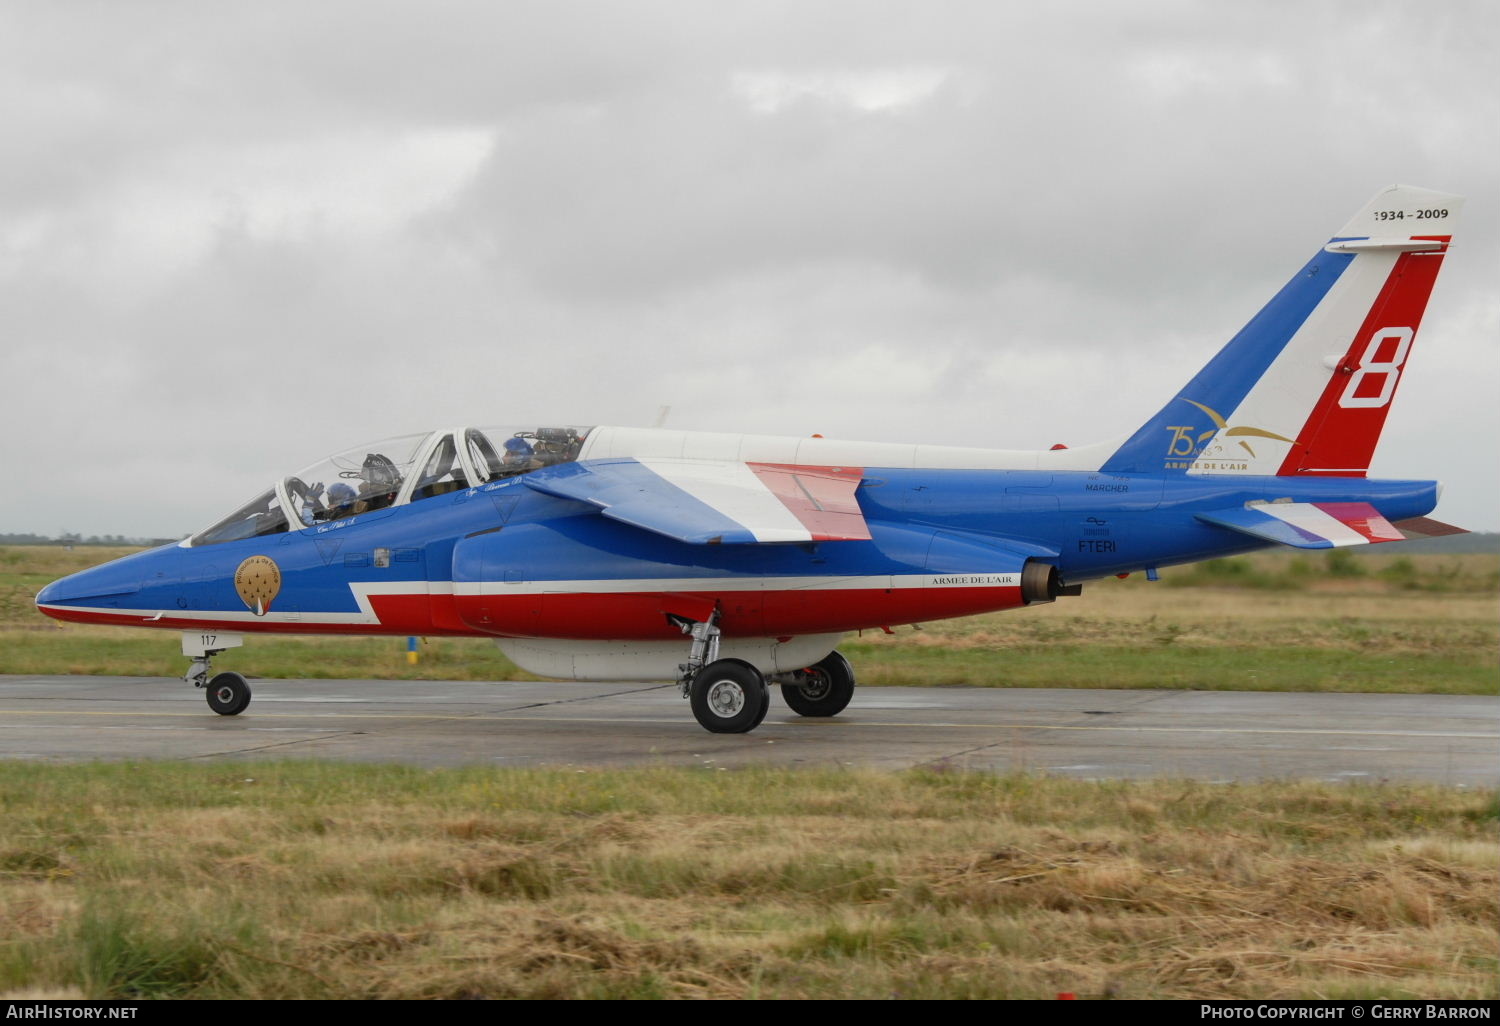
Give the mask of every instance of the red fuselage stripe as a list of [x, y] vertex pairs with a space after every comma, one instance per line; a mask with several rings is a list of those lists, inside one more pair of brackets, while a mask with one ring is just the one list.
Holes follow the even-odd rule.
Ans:
[[722, 612], [721, 628], [728, 637], [755, 637], [833, 633], [997, 611], [1023, 605], [1018, 586], [912, 588], [809, 589], [774, 592], [750, 591], [703, 594], [647, 592], [484, 595], [375, 594], [368, 597], [380, 623], [246, 620], [215, 620], [211, 614], [171, 616], [142, 611], [80, 610], [64, 606], [48, 607], [48, 615], [76, 622], [187, 630], [208, 628], [247, 633], [350, 634], [535, 637], [604, 640], [659, 640], [682, 637], [665, 614], [685, 599], [697, 599], [708, 607], [717, 602]]

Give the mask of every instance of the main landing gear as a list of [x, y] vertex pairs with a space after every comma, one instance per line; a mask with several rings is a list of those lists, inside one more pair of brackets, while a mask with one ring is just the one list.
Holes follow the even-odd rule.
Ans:
[[769, 707], [769, 691], [765, 678], [755, 667], [741, 660], [718, 658], [720, 644], [719, 613], [717, 607], [706, 621], [677, 621], [681, 630], [692, 637], [688, 660], [679, 665], [682, 695], [689, 700], [695, 717], [704, 728], [715, 733], [743, 733], [754, 729], [764, 719]]
[[243, 635], [212, 632], [184, 632], [182, 640], [183, 654], [191, 658], [191, 665], [183, 680], [205, 690], [209, 707], [218, 715], [233, 716], [243, 711], [251, 702], [251, 690], [245, 676], [234, 672], [224, 672], [211, 676], [211, 658], [226, 650], [243, 644]]
[[754, 667], [740, 660], [724, 659], [714, 661], [695, 674], [689, 688], [691, 707], [699, 724], [714, 733], [743, 733], [752, 730], [762, 722], [769, 709], [770, 695], [764, 676]]
[[813, 666], [773, 677], [780, 685], [783, 699], [792, 710], [806, 717], [831, 717], [843, 711], [852, 698], [856, 683], [852, 666], [841, 653], [834, 651]]
[[[680, 622], [681, 629], [693, 638], [688, 660], [679, 665], [682, 693], [689, 701], [696, 720], [706, 729], [715, 733], [747, 733], [763, 722], [771, 703], [767, 678], [759, 669], [741, 659], [719, 658], [720, 636], [717, 608], [705, 622]], [[851, 700], [855, 683], [854, 671], [845, 657], [836, 650], [811, 667], [772, 676], [789, 708], [801, 715], [811, 717], [832, 717], [845, 709]]]

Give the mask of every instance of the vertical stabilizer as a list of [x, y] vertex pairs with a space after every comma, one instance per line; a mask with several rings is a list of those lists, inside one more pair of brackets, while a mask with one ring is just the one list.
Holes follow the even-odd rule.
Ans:
[[1459, 197], [1404, 185], [1385, 189], [1351, 219], [1187, 385], [1106, 462], [1103, 469], [1118, 472], [1174, 472], [1188, 474], [1365, 476], [1403, 372], [1463, 200]]

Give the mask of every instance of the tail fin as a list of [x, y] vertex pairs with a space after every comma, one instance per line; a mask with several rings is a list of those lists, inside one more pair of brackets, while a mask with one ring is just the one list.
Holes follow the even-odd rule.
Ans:
[[1461, 197], [1405, 186], [1393, 186], [1378, 194], [1154, 417], [1145, 424], [1102, 466], [1105, 471], [1204, 474], [1365, 476], [1461, 207]]

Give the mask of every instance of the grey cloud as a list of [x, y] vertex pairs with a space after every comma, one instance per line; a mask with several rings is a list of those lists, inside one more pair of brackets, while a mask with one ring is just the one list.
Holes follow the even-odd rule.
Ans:
[[[675, 427], [1024, 446], [1088, 442], [1129, 431], [1199, 366], [1376, 188], [1402, 180], [1472, 197], [1380, 457], [1386, 474], [1445, 477], [1453, 520], [1494, 528], [1495, 482], [1469, 468], [1450, 440], [1496, 435], [1493, 268], [1497, 256], [1497, 17], [1488, 4], [1003, 4], [347, 3], [13, 5], [0, 12], [0, 108], [9, 159], [0, 163], [0, 422], [7, 470], [38, 487], [0, 497], [4, 529], [149, 534], [200, 528], [280, 474], [354, 442], [450, 421], [648, 422], [669, 402]], [[916, 84], [907, 103], [889, 99], [903, 78]], [[488, 149], [443, 146], [466, 133]]]

